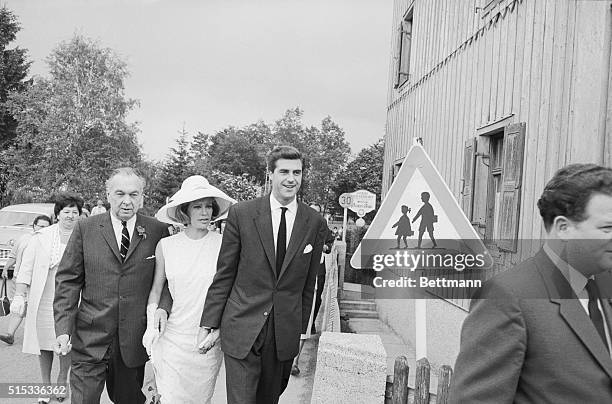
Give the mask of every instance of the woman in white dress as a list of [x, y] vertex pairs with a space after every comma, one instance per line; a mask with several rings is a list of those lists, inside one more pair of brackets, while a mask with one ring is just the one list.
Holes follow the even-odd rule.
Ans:
[[[162, 404], [185, 403], [210, 403], [223, 356], [218, 344], [213, 343], [211, 349], [204, 355], [198, 355], [197, 339], [200, 321], [208, 289], [216, 272], [217, 260], [221, 245], [222, 237], [219, 233], [208, 230], [211, 220], [226, 212], [230, 205], [235, 201], [213, 186], [202, 176], [192, 176], [185, 180], [180, 189], [160, 211], [156, 216], [162, 220], [165, 216], [172, 221], [186, 224], [184, 231], [163, 239], [158, 243], [155, 254], [156, 263], [155, 276], [147, 307], [147, 330], [143, 338], [143, 344], [151, 356], [157, 388]], [[166, 279], [173, 299], [173, 305], [164, 330], [158, 330], [159, 316], [165, 316], [165, 312], [157, 307], [163, 286]]]
[[[73, 229], [81, 214], [84, 199], [72, 194], [60, 194], [53, 210], [59, 223], [45, 228], [34, 234], [23, 254], [19, 273], [17, 279], [16, 293], [11, 306], [11, 311], [22, 314], [25, 309], [25, 295], [29, 296], [25, 319], [23, 352], [39, 355], [42, 383], [47, 385], [51, 383], [50, 379], [53, 360], [53, 356], [56, 339], [53, 309], [53, 303], [55, 292], [55, 278], [56, 272]], [[60, 367], [57, 383], [66, 385], [70, 361], [70, 355], [59, 355]], [[40, 397], [38, 403], [49, 403], [51, 397]], [[65, 394], [56, 398], [60, 402], [65, 399]]]

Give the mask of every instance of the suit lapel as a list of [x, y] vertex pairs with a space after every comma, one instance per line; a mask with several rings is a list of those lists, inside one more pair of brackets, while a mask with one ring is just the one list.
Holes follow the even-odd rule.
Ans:
[[120, 262], [122, 262], [118, 247], [116, 238], [112, 224], [110, 216], [110, 212], [106, 212], [104, 219], [100, 222], [100, 226], [103, 237], [118, 260]]
[[536, 263], [548, 290], [550, 301], [558, 305], [560, 315], [586, 347], [610, 378], [612, 378], [612, 360], [601, 339], [590, 319], [577, 297], [573, 292], [568, 282], [544, 252], [542, 250], [536, 257]]
[[609, 353], [602, 342], [601, 338], [597, 333], [590, 319], [577, 299], [564, 299], [560, 301], [560, 314], [588, 349], [610, 378], [612, 378], [612, 360]]
[[[142, 223], [142, 216], [139, 214], [137, 214], [136, 219], [134, 230], [132, 236], [131, 234], [130, 246], [126, 255], [125, 261], [123, 262], [127, 262], [129, 258], [132, 254], [139, 244], [143, 236], [137, 235], [137, 229], [140, 227], [144, 227]], [[145, 232], [146, 234], [146, 230], [145, 228]]]
[[279, 277], [279, 279], [283, 276], [289, 264], [298, 251], [307, 232], [305, 231], [310, 217], [306, 214], [305, 209], [309, 208], [302, 204], [298, 203], [297, 214], [293, 226], [289, 243]]
[[258, 209], [258, 213], [254, 220], [259, 236], [272, 271], [276, 276], [275, 269], [275, 250], [273, 237], [272, 221], [270, 207], [269, 197], [261, 197]]

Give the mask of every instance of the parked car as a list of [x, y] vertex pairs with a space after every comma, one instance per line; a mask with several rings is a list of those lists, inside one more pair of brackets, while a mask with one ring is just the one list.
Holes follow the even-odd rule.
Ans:
[[13, 246], [22, 235], [32, 231], [32, 224], [35, 218], [40, 215], [46, 215], [53, 219], [54, 213], [54, 204], [50, 203], [29, 203], [25, 204], [10, 205], [4, 208], [0, 209], [0, 270], [2, 270], [8, 258], [10, 252]]

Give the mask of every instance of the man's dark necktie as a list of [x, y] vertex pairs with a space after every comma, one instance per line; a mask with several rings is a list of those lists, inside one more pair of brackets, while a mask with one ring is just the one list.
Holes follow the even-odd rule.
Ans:
[[127, 228], [127, 224], [126, 220], [121, 222], [122, 226], [122, 233], [121, 242], [120, 255], [123, 263], [124, 260], [125, 261], [130, 244], [130, 237], [129, 232]]
[[285, 207], [281, 207], [281, 218], [279, 227], [278, 232], [277, 238], [276, 265], [276, 270], [277, 278], [280, 274], [286, 251], [286, 240], [287, 236], [286, 223], [286, 219], [285, 214], [288, 208]]
[[608, 343], [607, 342], [605, 333], [604, 322], [602, 314], [598, 306], [598, 302], [599, 294], [597, 288], [593, 279], [589, 279], [586, 286], [586, 289], [589, 297], [588, 306], [589, 315], [597, 331], [602, 339], [607, 350], [609, 351]]

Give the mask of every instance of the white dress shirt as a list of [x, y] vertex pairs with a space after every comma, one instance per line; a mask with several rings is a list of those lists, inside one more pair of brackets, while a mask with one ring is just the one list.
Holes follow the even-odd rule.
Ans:
[[[113, 228], [119, 250], [121, 252], [122, 229], [123, 227], [120, 219], [116, 218], [112, 212], [110, 215]], [[136, 215], [134, 215], [127, 221], [126, 226], [128, 230], [130, 237], [130, 242], [133, 237], [135, 226], [136, 219]]]
[[283, 205], [270, 193], [270, 203], [272, 222], [273, 234], [275, 250], [276, 252], [278, 234], [281, 218], [281, 207], [285, 207], [289, 209], [285, 212], [286, 226], [286, 247], [287, 247], [291, 238], [292, 230], [297, 212], [297, 206], [298, 208], [296, 197], [288, 205]]
[[[571, 286], [572, 290], [580, 302], [587, 315], [589, 315], [588, 305], [589, 297], [586, 288], [588, 280], [584, 275], [574, 268], [560, 257], [545, 243], [543, 249]], [[604, 321], [603, 320], [608, 349], [611, 345], [610, 334], [606, 317], [601, 304], [601, 299], [598, 299], [597, 304], [600, 311], [603, 317]]]

